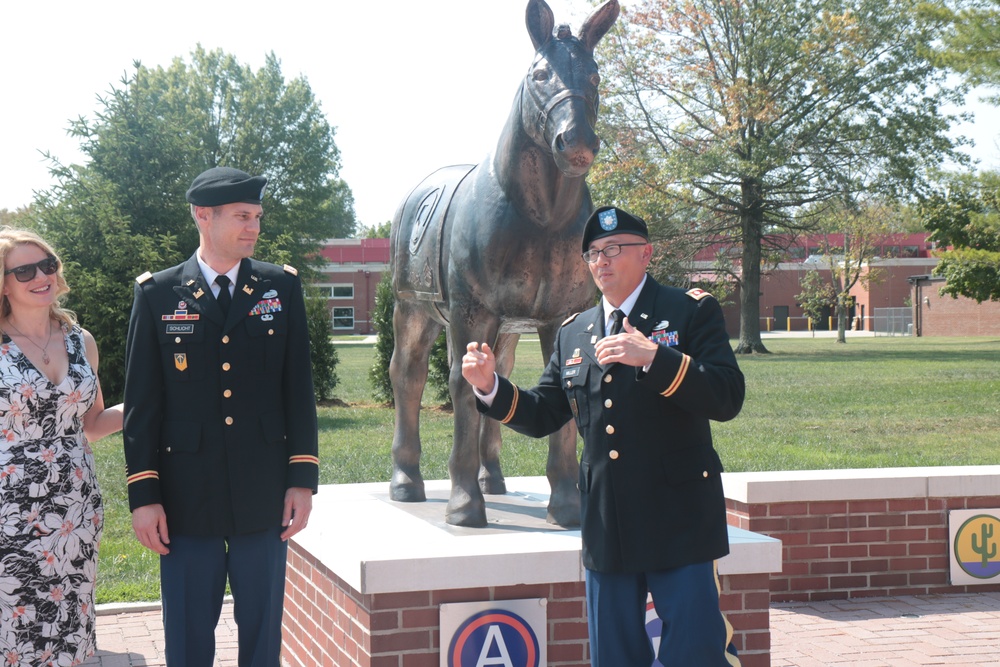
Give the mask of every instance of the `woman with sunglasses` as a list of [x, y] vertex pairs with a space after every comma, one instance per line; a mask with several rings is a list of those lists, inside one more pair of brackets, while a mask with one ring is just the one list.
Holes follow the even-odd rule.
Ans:
[[15, 665], [78, 664], [95, 652], [94, 586], [99, 543], [103, 524], [103, 510], [90, 443], [122, 428], [122, 405], [105, 408], [97, 375], [97, 346], [92, 336], [77, 325], [73, 314], [60, 306], [61, 298], [69, 291], [59, 260], [52, 248], [35, 233], [0, 227], [0, 265], [4, 270], [0, 295], [0, 656], [16, 656]]

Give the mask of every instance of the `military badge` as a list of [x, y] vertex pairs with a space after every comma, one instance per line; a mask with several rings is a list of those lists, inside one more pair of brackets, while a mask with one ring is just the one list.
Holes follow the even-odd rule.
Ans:
[[699, 288], [693, 288], [685, 292], [688, 296], [698, 301], [712, 295], [708, 292]]
[[196, 314], [189, 314], [187, 308], [186, 302], [182, 301], [178, 303], [177, 309], [176, 309], [173, 314], [162, 315], [160, 320], [167, 321], [195, 321], [200, 319], [200, 315]]
[[[282, 305], [279, 298], [275, 297], [260, 300], [247, 315], [252, 316], [262, 316], [262, 319], [266, 319], [263, 316], [282, 311]], [[273, 319], [273, 315], [272, 317], [267, 317], [268, 320]]]
[[649, 336], [649, 340], [661, 345], [669, 347], [677, 346], [679, 343], [679, 335], [677, 331], [672, 331], [658, 330], [660, 331], [655, 331]]
[[598, 213], [598, 221], [601, 228], [605, 231], [610, 231], [616, 229], [618, 225], [617, 211], [614, 209], [609, 209]]
[[175, 353], [174, 355], [175, 367], [180, 371], [185, 371], [187, 368], [187, 361], [185, 353]]

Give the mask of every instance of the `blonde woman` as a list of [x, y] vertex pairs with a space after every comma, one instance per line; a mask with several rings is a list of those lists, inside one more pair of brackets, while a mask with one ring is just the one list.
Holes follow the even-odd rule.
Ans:
[[73, 314], [60, 307], [60, 299], [69, 291], [59, 258], [49, 244], [33, 232], [0, 227], [0, 265], [3, 271], [0, 298], [0, 655], [15, 665], [77, 665], [95, 652], [94, 589], [99, 543], [103, 525], [103, 508], [89, 443], [122, 428], [122, 406], [105, 407], [97, 375], [98, 355], [94, 337], [77, 325]]

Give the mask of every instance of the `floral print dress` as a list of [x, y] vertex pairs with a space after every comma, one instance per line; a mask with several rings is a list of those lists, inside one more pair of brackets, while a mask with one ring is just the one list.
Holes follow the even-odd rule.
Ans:
[[85, 356], [83, 336], [78, 326], [63, 330], [69, 358], [69, 374], [59, 385], [52, 384], [5, 334], [0, 341], [0, 667], [70, 666], [79, 664], [95, 652], [94, 586], [99, 543], [103, 526], [103, 508], [90, 447], [83, 434], [82, 418], [96, 400], [97, 379]]

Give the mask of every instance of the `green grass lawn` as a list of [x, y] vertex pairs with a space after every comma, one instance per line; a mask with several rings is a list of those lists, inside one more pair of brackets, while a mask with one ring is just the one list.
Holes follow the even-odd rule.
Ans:
[[[714, 425], [716, 446], [728, 471], [746, 471], [996, 464], [1000, 456], [1000, 338], [851, 338], [843, 345], [829, 338], [766, 339], [765, 343], [772, 354], [739, 359], [747, 381], [747, 398], [741, 415], [731, 422]], [[367, 381], [374, 349], [368, 344], [338, 344], [340, 384], [334, 394], [349, 406], [319, 408], [320, 480], [322, 484], [388, 481], [391, 468], [390, 452], [394, 417], [393, 409], [373, 403]], [[121, 436], [113, 435], [94, 445], [106, 513], [105, 531], [100, 554], [97, 595], [99, 603], [158, 599], [158, 557], [141, 547], [132, 535], [126, 497]], [[422, 471], [425, 479], [446, 479], [452, 432], [452, 416], [426, 401], [422, 417]], [[505, 429], [503, 462], [505, 476], [544, 475], [547, 440], [531, 440]], [[519, 347], [513, 379], [521, 385], [533, 385], [544, 363], [536, 341], [525, 339]]]

